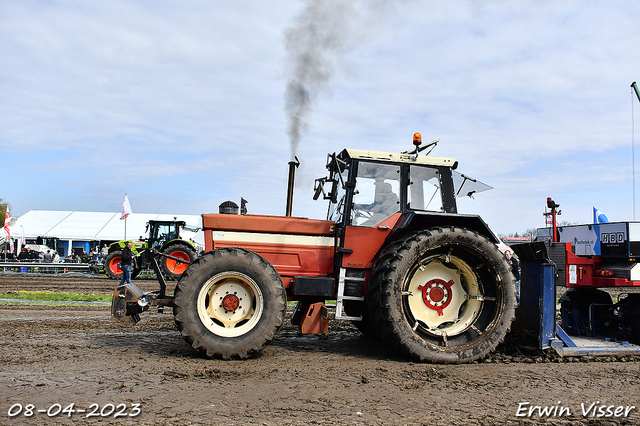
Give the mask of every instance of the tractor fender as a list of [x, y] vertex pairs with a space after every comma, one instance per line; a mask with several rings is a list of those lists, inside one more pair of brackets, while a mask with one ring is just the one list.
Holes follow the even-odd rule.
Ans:
[[177, 244], [187, 244], [195, 250], [196, 249], [195, 245], [192, 241], [179, 239], [176, 239], [169, 241], [162, 246], [160, 248], [158, 251], [163, 252], [168, 248]]
[[469, 215], [433, 212], [410, 212], [403, 215], [397, 223], [387, 241], [392, 241], [402, 235], [431, 228], [440, 227], [450, 227], [465, 228], [476, 232], [498, 245], [499, 240], [479, 215]]
[[119, 251], [123, 250], [127, 242], [132, 242], [132, 252], [136, 257], [143, 251], [147, 248], [147, 243], [143, 241], [138, 241], [132, 239], [126, 240], [117, 241], [109, 245], [108, 250], [109, 254], [115, 251]]

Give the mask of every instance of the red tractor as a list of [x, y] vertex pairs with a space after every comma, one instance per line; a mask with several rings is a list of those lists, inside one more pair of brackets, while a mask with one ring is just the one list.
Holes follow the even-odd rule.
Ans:
[[144, 294], [132, 284], [117, 288], [111, 311], [115, 318], [133, 322], [151, 305], [172, 307], [176, 324], [188, 344], [207, 357], [244, 359], [257, 353], [274, 338], [284, 321], [287, 301], [298, 301], [291, 320], [304, 333], [327, 333], [329, 320], [325, 300], [336, 300], [335, 319], [350, 319], [363, 333], [379, 338], [418, 361], [449, 363], [469, 362], [481, 358], [496, 347], [508, 332], [514, 316], [516, 301], [515, 279], [505, 259], [497, 247], [498, 240], [479, 216], [457, 214], [456, 197], [471, 195], [491, 187], [454, 171], [458, 163], [453, 159], [419, 154], [436, 143], [421, 146], [420, 134], [414, 134], [414, 150], [401, 153], [389, 153], [346, 149], [328, 156], [328, 176], [316, 180], [314, 200], [322, 197], [330, 202], [326, 220], [291, 217], [293, 179], [296, 163], [290, 162], [287, 216], [220, 214], [202, 214], [206, 253], [191, 263], [176, 285], [173, 297], [165, 295], [165, 284], [161, 279], [161, 291]]

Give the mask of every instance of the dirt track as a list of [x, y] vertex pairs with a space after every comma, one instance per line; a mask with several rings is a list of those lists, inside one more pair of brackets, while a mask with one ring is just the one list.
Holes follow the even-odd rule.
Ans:
[[[558, 424], [640, 424], [640, 362], [630, 358], [570, 362], [551, 355], [505, 345], [484, 362], [468, 365], [442, 365], [416, 364], [363, 337], [348, 322], [332, 321], [328, 336], [302, 336], [288, 323], [258, 358], [242, 361], [204, 360], [186, 345], [174, 326], [171, 311], [147, 313], [136, 327], [120, 326], [110, 319], [108, 307], [79, 306], [65, 307], [0, 305], [0, 420], [0, 424], [36, 424], [116, 422], [108, 404], [120, 405], [125, 414], [136, 412], [132, 404], [140, 404], [141, 413], [133, 418], [117, 418], [121, 424], [209, 425], [214, 424], [435, 424], [439, 425]], [[108, 292], [115, 284], [105, 279], [0, 275], [0, 292], [23, 289], [86, 292]], [[628, 407], [627, 417], [582, 417], [581, 403], [587, 407], [598, 400], [600, 405]], [[96, 418], [76, 411], [71, 417], [48, 418], [46, 410], [54, 412], [73, 403], [75, 409], [90, 409], [91, 404], [99, 404]], [[516, 416], [518, 410], [536, 406], [552, 408], [558, 405], [557, 415], [540, 418], [537, 411], [529, 418]], [[33, 404], [36, 410], [31, 418], [24, 415], [26, 404]], [[143, 289], [155, 289], [154, 281], [137, 281]], [[20, 409], [15, 403], [24, 406], [21, 414], [10, 418], [9, 411]]]

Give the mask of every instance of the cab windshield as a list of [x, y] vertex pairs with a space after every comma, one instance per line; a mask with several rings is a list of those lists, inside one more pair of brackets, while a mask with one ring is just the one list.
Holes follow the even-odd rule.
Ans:
[[177, 238], [177, 226], [174, 224], [157, 224], [153, 230], [153, 235], [150, 236], [152, 243], [151, 248], [157, 248], [172, 240]]
[[358, 166], [358, 170], [353, 200], [352, 225], [361, 226], [375, 226], [400, 210], [400, 167], [396, 165], [360, 162]]

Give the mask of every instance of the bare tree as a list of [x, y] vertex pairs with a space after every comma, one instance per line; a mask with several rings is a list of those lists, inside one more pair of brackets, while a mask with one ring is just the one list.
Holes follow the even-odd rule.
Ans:
[[535, 228], [528, 228], [522, 235], [524, 237], [528, 237], [532, 242], [537, 236], [537, 229]]

